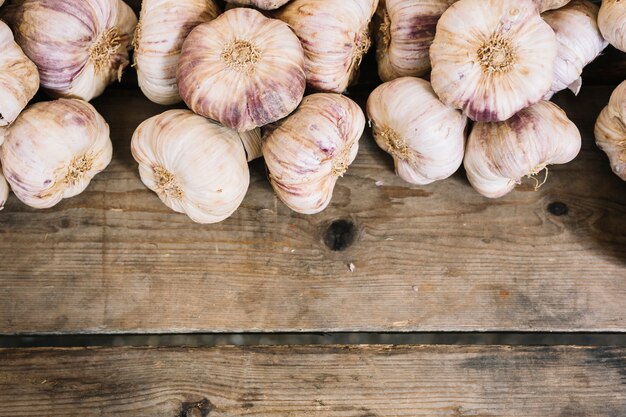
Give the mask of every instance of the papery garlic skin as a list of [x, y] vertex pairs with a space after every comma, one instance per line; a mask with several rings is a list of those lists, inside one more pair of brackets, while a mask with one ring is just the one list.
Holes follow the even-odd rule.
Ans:
[[129, 62], [129, 52], [137, 19], [131, 8], [121, 0], [22, 0], [10, 5], [6, 17], [8, 22], [14, 31], [16, 41], [22, 48], [27, 56], [36, 64], [40, 74], [41, 87], [55, 97], [74, 97], [88, 101], [102, 93], [107, 85], [121, 78], [122, 72]]
[[330, 202], [337, 179], [342, 177], [355, 158], [358, 151], [358, 143], [365, 126], [365, 116], [359, 106], [347, 97], [331, 93], [317, 93], [305, 97], [301, 104], [293, 114], [270, 127], [264, 136], [263, 151], [270, 181], [277, 195], [288, 207], [297, 212], [305, 214], [315, 214], [325, 209]]
[[341, 93], [356, 80], [361, 60], [371, 46], [371, 37], [369, 25], [378, 4], [378, 0], [293, 0], [277, 12], [276, 16], [290, 25], [302, 42], [306, 57], [306, 77], [308, 86], [317, 91]]
[[158, 195], [162, 202], [174, 211], [185, 214], [198, 223], [216, 223], [228, 218], [240, 205], [248, 189], [250, 178], [242, 137], [252, 135], [259, 136], [258, 130], [239, 134], [234, 131], [187, 110], [170, 110], [149, 119], [140, 124], [133, 135], [131, 143], [131, 150], [135, 159], [139, 164], [139, 172], [143, 183]]
[[467, 176], [472, 186], [481, 194], [490, 198], [498, 198], [512, 191], [516, 185], [520, 183], [523, 177], [537, 175], [550, 164], [562, 164], [572, 161], [578, 154], [581, 147], [581, 138], [579, 130], [556, 104], [548, 101], [541, 101], [519, 112], [505, 122], [491, 123], [476, 123], [469, 136], [464, 161]]
[[109, 127], [102, 117], [90, 104], [78, 99], [60, 99], [54, 101], [38, 103], [28, 107], [4, 132], [5, 141], [0, 150], [0, 156], [4, 175], [15, 195], [24, 203], [34, 208], [50, 208], [65, 198], [70, 198], [84, 191], [93, 177], [106, 168], [112, 158], [112, 145], [109, 136]]
[[557, 50], [556, 36], [548, 24], [542, 20], [532, 0], [460, 0], [447, 9], [438, 22], [436, 35], [430, 50], [432, 66], [431, 84], [443, 103], [462, 110], [472, 120], [489, 122], [506, 120], [518, 111], [539, 101], [549, 91], [553, 77], [553, 68]]
[[177, 75], [180, 94], [187, 105], [196, 113], [215, 120], [238, 131], [246, 131], [271, 123], [288, 115], [297, 107], [303, 97], [306, 84], [304, 68], [304, 53], [300, 42], [288, 25], [279, 20], [267, 18], [256, 10], [247, 8], [237, 8], [227, 11], [214, 20], [197, 26], [184, 42]]
[[626, 53], [626, 1], [622, 0], [603, 0], [598, 15], [598, 22], [599, 28], [604, 38], [612, 45], [616, 48]]
[[604, 151], [609, 158], [613, 172], [626, 182], [626, 80], [615, 89], [610, 98], [609, 104], [602, 110], [596, 122], [595, 129], [595, 136], [598, 147]]
[[2, 210], [8, 198], [9, 192], [10, 191], [9, 186], [4, 177], [2, 173], [2, 169], [0, 165], [0, 210]]
[[584, 67], [595, 59], [604, 49], [608, 44], [601, 35], [597, 23], [597, 18], [599, 7], [587, 0], [574, 0], [562, 8], [544, 13], [542, 17], [548, 23], [555, 33], [559, 44], [557, 56], [554, 67], [554, 78], [550, 91], [543, 99], [549, 99], [553, 94], [566, 88], [570, 88], [577, 95], [582, 85], [581, 75]]
[[425, 0], [421, 1], [409, 0], [380, 0], [376, 14], [378, 25], [376, 36], [377, 40], [376, 54], [378, 66], [378, 74], [383, 81], [389, 81], [402, 76], [423, 76], [430, 70], [430, 63], [429, 50], [434, 38], [437, 22], [445, 10], [457, 0]]
[[259, 9], [266, 10], [273, 10], [278, 8], [284, 5], [290, 1], [288, 0], [224, 0], [228, 3], [232, 3], [241, 6], [251, 6]]
[[441, 103], [428, 82], [419, 78], [403, 77], [381, 85], [372, 92], [367, 101], [367, 115], [371, 122], [374, 138], [379, 146], [393, 157], [396, 171], [401, 178], [412, 184], [425, 185], [451, 176], [460, 166], [463, 160], [467, 119], [462, 113]]
[[0, 127], [5, 126], [13, 122], [33, 97], [39, 88], [39, 75], [36, 67], [34, 63], [28, 59], [19, 46], [14, 42], [12, 32], [4, 22], [0, 21]]
[[566, 5], [571, 1], [569, 0], [534, 0], [535, 4], [536, 4], [539, 11], [540, 12], [544, 12], [549, 10], [558, 9], [565, 6]]
[[219, 14], [219, 8], [213, 0], [143, 0], [139, 21], [135, 32], [133, 44], [134, 50], [134, 60], [137, 71], [139, 85], [144, 94], [152, 101], [159, 104], [168, 105], [181, 101], [176, 80], [176, 74], [183, 42], [193, 28], [202, 23], [216, 18]]

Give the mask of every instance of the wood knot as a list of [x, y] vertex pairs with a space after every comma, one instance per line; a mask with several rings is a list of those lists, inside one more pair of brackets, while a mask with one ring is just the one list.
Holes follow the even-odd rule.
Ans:
[[323, 239], [326, 246], [333, 251], [342, 251], [348, 248], [355, 240], [357, 233], [357, 229], [352, 221], [342, 219], [334, 221], [326, 228]]
[[207, 417], [212, 410], [213, 410], [214, 406], [209, 400], [205, 398], [198, 402], [182, 402], [180, 417]]
[[567, 215], [569, 210], [568, 206], [564, 203], [560, 202], [553, 202], [548, 205], [548, 210], [552, 215], [557, 216], [562, 216]]

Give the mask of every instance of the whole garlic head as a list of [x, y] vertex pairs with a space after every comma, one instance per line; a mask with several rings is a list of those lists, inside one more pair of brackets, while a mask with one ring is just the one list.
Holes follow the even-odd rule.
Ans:
[[466, 148], [464, 164], [470, 184], [481, 194], [490, 198], [498, 198], [510, 192], [524, 177], [537, 175], [551, 164], [564, 164], [574, 159], [579, 152], [581, 145], [581, 136], [577, 128], [557, 105], [548, 101], [542, 101], [519, 112], [505, 122], [493, 123], [476, 123], [471, 131]]
[[378, 66], [378, 74], [383, 81], [387, 81], [404, 76], [423, 76], [430, 70], [430, 63], [429, 50], [434, 38], [437, 22], [445, 10], [457, 0], [425, 0], [421, 1], [409, 0], [381, 0], [376, 13], [377, 20], [379, 24], [377, 30], [377, 45], [376, 54]]
[[443, 103], [462, 110], [473, 120], [490, 122], [506, 120], [518, 111], [539, 101], [549, 91], [553, 77], [553, 68], [557, 50], [556, 36], [548, 24], [542, 20], [532, 0], [460, 0], [445, 11], [438, 23], [435, 38], [430, 50], [432, 65], [431, 84]]
[[0, 165], [0, 210], [2, 210], [8, 198], [9, 192], [9, 187], [2, 173], [2, 169]]
[[239, 131], [251, 130], [283, 118], [292, 112], [300, 102], [305, 91], [304, 55], [301, 44], [288, 25], [281, 21], [265, 17], [257, 10], [246, 8], [236, 8], [227, 11], [214, 20], [197, 26], [184, 42], [178, 70], [178, 79], [180, 95], [188, 106], [196, 113], [218, 121], [226, 126]]
[[26, 56], [18, 45], [14, 42], [12, 32], [4, 22], [0, 21], [0, 56], [0, 127], [5, 126], [11, 123], [17, 118], [19, 114], [33, 97], [39, 88], [39, 75], [36, 66]]
[[337, 179], [343, 176], [358, 152], [358, 143], [365, 126], [365, 117], [359, 106], [345, 96], [331, 93], [319, 93], [306, 96], [296, 111], [291, 115], [268, 129], [263, 141], [263, 154], [267, 166], [269, 179], [277, 195], [288, 207], [297, 212], [305, 214], [313, 214], [324, 210], [330, 202]]
[[201, 23], [209, 21], [217, 17], [220, 10], [213, 0], [143, 0], [142, 7], [133, 42], [135, 67], [137, 71], [139, 85], [144, 94], [152, 101], [159, 104], [168, 105], [181, 101], [176, 80], [176, 73], [184, 40], [194, 27]]
[[551, 26], [555, 33], [559, 44], [557, 56], [554, 67], [554, 78], [550, 91], [544, 98], [549, 99], [553, 94], [566, 88], [570, 88], [577, 95], [582, 85], [581, 75], [584, 67], [595, 59], [604, 49], [608, 44], [601, 35], [597, 23], [597, 18], [599, 7], [587, 0], [575, 0], [562, 8], [547, 12], [542, 15], [543, 19]]
[[403, 77], [381, 85], [372, 92], [367, 102], [367, 113], [372, 125], [374, 138], [379, 146], [393, 157], [397, 174], [407, 182], [423, 185], [449, 177], [458, 169], [463, 160], [467, 119], [462, 113], [441, 103], [428, 82], [419, 78]]
[[15, 33], [15, 40], [22, 48], [27, 56], [36, 64], [40, 74], [42, 88], [54, 96], [80, 98], [88, 101], [102, 93], [108, 84], [120, 79], [124, 68], [129, 64], [128, 55], [137, 19], [131, 8], [121, 0], [21, 0], [10, 5], [6, 18]]
[[174, 211], [185, 214], [198, 223], [216, 223], [228, 218], [238, 208], [245, 196], [249, 185], [250, 177], [242, 138], [250, 136], [260, 138], [259, 129], [244, 133], [238, 133], [187, 110], [170, 110], [149, 119], [140, 124], [133, 135], [131, 143], [131, 150], [135, 159], [139, 164], [139, 171], [143, 183], [158, 195], [162, 202]]
[[539, 11], [540, 12], [561, 8], [570, 2], [570, 0], [534, 0], [535, 4], [536, 4]]
[[78, 99], [61, 99], [53, 101], [37, 103], [25, 109], [15, 122], [3, 131], [5, 140], [0, 150], [0, 157], [4, 174], [16, 196], [24, 203], [35, 208], [49, 208], [60, 202], [64, 198], [72, 197], [84, 191], [93, 177], [106, 168], [112, 158], [112, 146], [109, 136], [109, 127], [105, 121], [90, 104]]
[[626, 53], [626, 1], [622, 0], [603, 0], [598, 15], [598, 22], [599, 28], [602, 34], [607, 41], [616, 48]]
[[371, 39], [369, 25], [378, 4], [378, 0], [293, 0], [277, 12], [276, 16], [290, 25], [302, 42], [306, 58], [306, 82], [313, 90], [342, 93], [356, 78], [362, 58], [371, 47]]
[[227, 3], [233, 3], [239, 6], [251, 6], [259, 9], [266, 10], [270, 10], [277, 9], [285, 4], [290, 0], [226, 0]]
[[597, 145], [606, 153], [609, 158], [613, 172], [626, 182], [626, 80], [616, 88], [612, 94], [608, 105], [603, 109], [598, 118], [595, 127], [595, 136]]

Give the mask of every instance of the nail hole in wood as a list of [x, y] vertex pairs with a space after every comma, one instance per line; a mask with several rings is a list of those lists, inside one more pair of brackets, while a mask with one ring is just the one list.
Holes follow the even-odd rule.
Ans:
[[328, 227], [324, 235], [324, 242], [328, 248], [334, 251], [342, 251], [346, 249], [354, 242], [356, 235], [357, 228], [352, 221], [340, 219], [332, 222]]
[[567, 205], [565, 203], [559, 202], [553, 202], [548, 205], [548, 211], [553, 215], [558, 216], [562, 216], [567, 215], [569, 210]]

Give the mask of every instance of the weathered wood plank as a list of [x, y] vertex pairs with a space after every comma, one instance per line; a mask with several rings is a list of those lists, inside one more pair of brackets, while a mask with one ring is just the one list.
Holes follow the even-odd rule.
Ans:
[[21, 349], [0, 350], [0, 416], [82, 416], [218, 417], [223, 416], [322, 416], [363, 417], [404, 416], [479, 417], [623, 417], [626, 410], [626, 348], [577, 347], [424, 346], [329, 346], [324, 347], [226, 347], [185, 349], [181, 348]]

